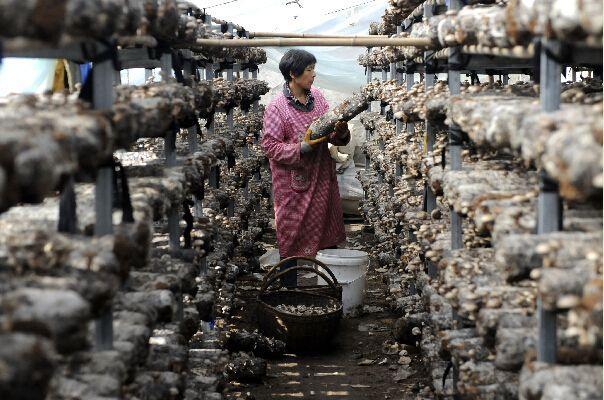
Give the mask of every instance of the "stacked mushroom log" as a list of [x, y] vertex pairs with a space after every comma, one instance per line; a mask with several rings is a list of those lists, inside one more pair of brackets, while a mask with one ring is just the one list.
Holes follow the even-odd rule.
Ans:
[[[197, 138], [198, 151], [186, 157], [188, 143], [185, 139], [177, 141], [177, 163], [184, 172], [186, 192], [177, 199], [177, 204], [184, 204], [184, 220], [190, 219], [185, 230], [189, 232], [193, 253], [183, 252], [182, 256], [191, 259], [197, 268], [203, 267], [206, 276], [197, 277], [196, 292], [190, 297], [185, 297], [186, 304], [192, 303], [203, 321], [213, 321], [214, 329], [204, 325], [202, 330], [193, 329], [189, 352], [190, 368], [185, 380], [187, 395], [194, 396], [194, 392], [218, 390], [225, 380], [231, 380], [232, 376], [222, 372], [232, 370], [229, 366], [246, 356], [237, 353], [232, 361], [228, 361], [227, 353], [221, 350], [220, 336], [229, 330], [228, 319], [239, 305], [234, 296], [238, 276], [254, 272], [257, 267], [257, 256], [263, 251], [257, 244], [268, 225], [271, 208], [269, 203], [270, 183], [264, 156], [258, 147], [252, 143], [253, 134], [258, 134], [262, 123], [262, 108], [259, 112], [243, 111], [268, 90], [265, 82], [239, 79], [231, 83], [217, 77], [212, 83], [213, 93], [211, 104], [204, 104], [206, 119], [214, 119], [214, 129], [203, 134], [203, 138]], [[150, 179], [144, 175], [157, 173], [163, 148], [156, 138], [138, 141], [138, 152], [122, 153], [120, 158], [140, 180]], [[234, 129], [228, 128], [224, 114], [214, 112], [234, 108]], [[190, 208], [194, 197], [202, 203], [196, 205], [198, 217], [193, 220]], [[165, 242], [165, 234], [156, 236], [155, 243]], [[163, 246], [158, 249], [158, 255], [165, 257]], [[252, 179], [255, 173], [260, 173], [261, 180]], [[249, 156], [244, 156], [244, 145], [248, 147]], [[149, 378], [143, 375], [141, 383]], [[244, 194], [247, 186], [249, 197]], [[187, 329], [194, 327], [187, 324]]]
[[0, 105], [0, 119], [4, 127], [1, 138], [3, 151], [0, 156], [0, 211], [4, 211], [20, 202], [38, 202], [53, 191], [59, 188], [67, 177], [76, 173], [93, 174], [112, 152], [114, 148], [115, 135], [111, 126], [101, 113], [91, 111], [84, 103], [68, 101], [61, 97], [41, 97], [25, 95], [7, 97]]
[[[374, 133], [374, 139], [365, 144], [372, 170], [359, 176], [367, 196], [361, 208], [380, 241], [374, 252], [382, 267], [389, 268], [389, 290], [393, 309], [402, 314], [393, 331], [396, 340], [419, 347], [432, 366], [435, 394], [444, 396], [456, 393], [464, 398], [564, 398], [564, 393], [591, 398], [601, 392], [601, 362], [602, 208], [602, 124], [601, 82], [589, 80], [562, 85], [562, 110], [555, 113], [539, 112], [538, 87], [520, 82], [506, 87], [499, 84], [462, 85], [461, 95], [450, 97], [445, 82], [438, 82], [426, 92], [422, 81], [408, 90], [392, 81], [369, 83], [363, 92], [371, 99], [390, 105], [397, 120], [415, 123], [415, 132], [395, 136], [392, 123], [374, 112], [360, 116], [366, 128]], [[569, 205], [565, 213], [563, 232], [535, 236], [538, 181], [534, 167], [543, 168], [560, 183], [560, 192]], [[568, 312], [560, 317], [557, 366], [533, 362], [537, 344], [536, 297], [541, 296], [545, 309]], [[447, 168], [446, 137], [441, 130], [454, 122], [469, 136], [472, 146], [462, 151], [462, 171], [451, 171]], [[464, 249], [450, 251], [449, 211], [464, 215]], [[439, 131], [433, 152], [422, 154], [423, 120], [428, 120]], [[437, 196], [437, 207], [429, 214], [421, 211], [421, 191], [424, 181]], [[425, 272], [426, 263], [433, 266], [437, 273], [431, 277]], [[580, 368], [586, 375], [578, 380], [573, 368]], [[447, 376], [447, 363], [452, 363], [453, 371]], [[392, 177], [398, 163], [399, 178]]]
[[[154, 328], [178, 332], [181, 349], [193, 332], [181, 331], [181, 325], [195, 328], [200, 320], [194, 307], [185, 308], [185, 318], [176, 322], [177, 299], [184, 293], [190, 296], [198, 290], [192, 283], [198, 274], [195, 266], [164, 254], [159, 263], [157, 256], [150, 258], [153, 220], [159, 220], [180, 204], [190, 191], [192, 179], [198, 179], [204, 170], [174, 168], [163, 171], [158, 168], [154, 176], [137, 177], [119, 186], [130, 194], [121, 198], [123, 210], [114, 212], [114, 220], [123, 222], [115, 227], [113, 235], [91, 238], [95, 223], [94, 188], [91, 184], [76, 184], [77, 212], [77, 228], [75, 234], [56, 234], [59, 200], [53, 196], [40, 205], [14, 207], [2, 216], [2, 268], [6, 276], [2, 295], [4, 336], [17, 344], [46, 346], [43, 337], [47, 338], [61, 356], [44, 365], [44, 352], [37, 356], [40, 362], [32, 364], [24, 357], [20, 363], [7, 363], [13, 368], [2, 383], [2, 392], [10, 397], [25, 391], [35, 398], [44, 398], [46, 391], [55, 398], [71, 398], [75, 396], [116, 398], [127, 394], [121, 390], [124, 382], [134, 379], [136, 391], [143, 390], [144, 382], [136, 380], [152, 369], [167, 379], [162, 394], [171, 391], [184, 392], [184, 381], [171, 379], [171, 374], [178, 376], [182, 371], [160, 371], [149, 365], [145, 366], [147, 355], [156, 363], [171, 356], [152, 353], [159, 347], [153, 345]], [[4, 108], [29, 113], [21, 124], [22, 134], [16, 137], [9, 130], [4, 164], [16, 185], [27, 185], [34, 195], [21, 194], [21, 198], [11, 199], [7, 206], [16, 202], [39, 202], [71, 174], [78, 178], [89, 178], [120, 144], [124, 145], [144, 133], [150, 122], [144, 120], [151, 115], [160, 128], [194, 116], [194, 105], [188, 108], [183, 106], [191, 99], [170, 85], [158, 85], [146, 97], [140, 96], [129, 102], [122, 96], [115, 107], [120, 111], [92, 112], [80, 103], [63, 98], [23, 96], [9, 99]], [[114, 310], [114, 351], [91, 352], [93, 337], [88, 331], [87, 322], [110, 310], [112, 305]], [[46, 131], [48, 138], [34, 144], [45, 147], [39, 150], [29, 142], [32, 134]], [[44, 377], [45, 381], [33, 386], [19, 379], [31, 375]], [[56, 373], [34, 372], [22, 368], [45, 366]], [[27, 181], [27, 175], [34, 177], [44, 170], [50, 175]], [[151, 98], [163, 106], [154, 108], [145, 101]], [[162, 134], [155, 125], [149, 132], [153, 137]], [[4, 357], [15, 357], [10, 348], [6, 348]], [[8, 121], [19, 113], [12, 112], [2, 120]], [[22, 334], [39, 335], [29, 339]], [[20, 190], [12, 190], [13, 196]]]
[[[4, 277], [0, 295], [1, 344], [0, 361], [4, 372], [0, 378], [0, 398], [149, 398], [216, 398], [223, 381], [229, 354], [219, 348], [218, 331], [199, 322], [216, 318], [220, 328], [220, 317], [233, 302], [230, 287], [238, 271], [253, 270], [258, 249], [254, 244], [268, 224], [269, 204], [265, 198], [254, 214], [236, 212], [233, 218], [221, 218], [217, 200], [226, 193], [204, 193], [204, 182], [229, 154], [236, 155], [247, 134], [258, 132], [263, 112], [238, 114], [243, 133], [197, 137], [198, 150], [190, 155], [178, 140], [176, 166], [166, 168], [156, 142], [174, 129], [199, 126], [198, 117], [211, 117], [217, 105], [209, 84], [186, 79], [187, 87], [172, 80], [135, 87], [115, 87], [116, 99], [111, 109], [98, 111], [70, 96], [10, 96], [0, 103], [0, 121], [4, 126], [0, 149], [0, 271]], [[53, 47], [99, 39], [116, 38], [121, 45], [171, 46], [196, 50], [196, 39], [211, 35], [198, 8], [181, 1], [66, 1], [63, 7], [51, 7], [43, 2], [5, 2], [2, 6], [0, 35], [8, 51]], [[113, 234], [95, 237], [95, 187], [90, 182], [100, 167], [112, 164], [112, 153], [116, 158], [113, 210]], [[74, 233], [56, 233], [61, 201], [55, 194], [69, 187], [70, 176], [75, 178], [76, 217]], [[240, 161], [239, 175], [261, 169], [262, 180], [249, 185], [254, 200], [271, 191], [264, 159], [256, 146], [252, 146], [253, 160]], [[112, 313], [113, 350], [93, 350], [95, 332], [92, 321]], [[263, 82], [237, 81], [237, 105], [245, 109], [268, 89]], [[168, 246], [166, 218], [182, 212], [185, 223], [184, 244]], [[255, 65], [267, 60], [264, 50], [250, 49], [237, 53], [236, 58]], [[238, 199], [236, 210], [242, 210], [254, 201], [241, 201], [241, 188], [229, 177], [226, 182]], [[203, 215], [192, 219], [191, 199], [205, 197]], [[204, 54], [196, 53], [192, 59], [205, 59]], [[206, 266], [213, 273], [201, 274]]]
[[[570, 310], [562, 319], [558, 335], [560, 343], [557, 360], [563, 364], [601, 363], [601, 302], [589, 300], [602, 280], [601, 246], [602, 156], [602, 103], [590, 104], [563, 104], [560, 111], [552, 113], [540, 112], [538, 103], [532, 99], [515, 96], [485, 94], [469, 98], [464, 96], [451, 98], [448, 108], [448, 119], [460, 126], [478, 146], [486, 146], [517, 156], [526, 165], [535, 165], [543, 169], [559, 183], [561, 195], [571, 207], [565, 213], [563, 232], [537, 235], [532, 234], [536, 226], [534, 210], [537, 189], [535, 184], [530, 196], [526, 190], [507, 189], [501, 193], [502, 185], [497, 183], [491, 196], [472, 196], [481, 228], [497, 230], [494, 260], [506, 282], [521, 284], [529, 282], [541, 298], [545, 309], [555, 311]], [[536, 345], [536, 333], [533, 328], [528, 334], [523, 346], [513, 346], [514, 352], [510, 352], [511, 340], [519, 340], [497, 330], [495, 366], [520, 368], [526, 352]], [[528, 397], [535, 391], [534, 371], [531, 363], [526, 363], [523, 370], [520, 385], [520, 397]], [[591, 382], [556, 382], [566, 391], [576, 392], [583, 383], [590, 390], [597, 390], [602, 373], [592, 369]], [[478, 108], [470, 121], [460, 114], [469, 111], [467, 106], [471, 103]], [[551, 367], [546, 367], [538, 373], [543, 377]], [[511, 216], [509, 208], [512, 204], [516, 207]], [[524, 222], [520, 230], [515, 220]], [[497, 215], [498, 211], [505, 214], [504, 219]], [[488, 107], [495, 111], [489, 115]]]
[[[574, 43], [593, 46], [602, 46], [602, 4], [598, 1], [574, 1], [570, 4], [561, 0], [552, 2], [544, 0], [535, 2], [518, 0], [497, 4], [493, 1], [478, 1], [470, 3], [481, 3], [465, 6], [459, 11], [447, 11], [446, 14], [423, 18], [425, 7], [434, 8], [445, 4], [438, 0], [422, 2], [392, 0], [390, 8], [385, 11], [380, 24], [371, 23], [370, 34], [390, 35], [392, 37], [412, 37], [429, 39], [431, 43], [430, 50], [443, 49], [454, 46], [465, 46], [463, 51], [477, 52], [488, 52], [494, 49], [511, 49], [515, 47], [528, 48], [533, 37], [542, 36]], [[386, 67], [388, 63], [406, 60], [419, 60], [424, 49], [402, 46], [374, 49], [359, 60], [361, 65], [377, 68]], [[397, 33], [396, 28], [403, 20], [414, 22], [409, 31]], [[531, 52], [525, 52], [529, 57]]]
[[[247, 279], [256, 279], [259, 268], [258, 257], [265, 251], [260, 244], [263, 234], [267, 231], [272, 214], [271, 193], [271, 178], [267, 161], [258, 142], [262, 125], [264, 107], [257, 104], [260, 97], [268, 92], [268, 85], [263, 80], [235, 78], [232, 82], [219, 77], [213, 80], [212, 85], [217, 100], [213, 105], [213, 129], [208, 131], [207, 137], [224, 140], [229, 143], [227, 159], [219, 163], [220, 173], [218, 183], [205, 188], [203, 213], [208, 225], [213, 227], [213, 251], [206, 259], [208, 279], [217, 295], [212, 314], [215, 328], [215, 346], [224, 346], [233, 354], [222, 375], [226, 381], [248, 382], [260, 380], [266, 372], [266, 363], [261, 357], [269, 357], [256, 349], [273, 346], [272, 342], [258, 334], [243, 333], [244, 340], [231, 319], [243, 305], [235, 296], [239, 278], [245, 275]], [[223, 339], [232, 336], [237, 338], [230, 341]], [[233, 345], [244, 341], [246, 346]], [[265, 343], [265, 347], [258, 345], [259, 341]], [[276, 345], [282, 352], [281, 343]], [[228, 123], [232, 117], [232, 128]]]
[[371, 23], [369, 33], [372, 35], [391, 35], [397, 32], [397, 26], [400, 26], [405, 18], [412, 13], [415, 8], [424, 1], [419, 0], [390, 0], [390, 7], [385, 10], [382, 19], [381, 23]]
[[595, 45], [602, 45], [602, 3], [597, 1], [573, 1], [569, 2], [559, 1], [545, 1], [529, 2], [521, 0], [514, 0], [502, 5], [477, 5], [467, 6], [458, 11], [448, 11], [446, 17], [439, 22], [437, 29], [439, 46], [444, 47], [463, 45], [476, 45], [485, 48], [510, 48], [516, 46], [529, 46], [533, 37], [542, 36], [571, 42]]

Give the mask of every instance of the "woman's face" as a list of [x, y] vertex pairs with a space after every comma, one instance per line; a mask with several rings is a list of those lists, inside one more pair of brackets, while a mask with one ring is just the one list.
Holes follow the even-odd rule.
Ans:
[[309, 90], [313, 84], [315, 76], [316, 76], [315, 71], [315, 64], [310, 64], [312, 65], [307, 66], [303, 72], [300, 76], [296, 77], [290, 71], [290, 75], [292, 78], [293, 83], [299, 86], [304, 89]]

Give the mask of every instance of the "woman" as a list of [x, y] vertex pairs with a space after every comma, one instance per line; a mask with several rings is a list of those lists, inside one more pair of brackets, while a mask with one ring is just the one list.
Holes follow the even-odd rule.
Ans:
[[[285, 81], [282, 92], [277, 95], [265, 109], [262, 142], [262, 147], [268, 158], [272, 174], [273, 194], [277, 240], [281, 259], [293, 256], [315, 256], [318, 250], [334, 247], [346, 239], [337, 180], [335, 170], [335, 163], [328, 150], [328, 142], [338, 146], [346, 145], [351, 138], [346, 122], [338, 122], [328, 141], [318, 142], [311, 141], [306, 132], [310, 124], [326, 112], [329, 106], [321, 92], [312, 86], [315, 76], [314, 68], [317, 60], [311, 53], [303, 50], [289, 50], [281, 59], [279, 67]], [[282, 281], [285, 286], [296, 286], [296, 274], [286, 274]], [[294, 263], [288, 263], [285, 268], [291, 267]]]

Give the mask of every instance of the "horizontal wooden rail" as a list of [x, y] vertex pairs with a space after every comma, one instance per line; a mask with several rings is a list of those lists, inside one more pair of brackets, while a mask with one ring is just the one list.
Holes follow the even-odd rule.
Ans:
[[388, 38], [384, 37], [372, 38], [367, 37], [363, 38], [283, 38], [261, 39], [237, 40], [211, 39], [197, 39], [196, 43], [201, 46], [214, 47], [261, 47], [306, 46], [349, 46], [367, 47], [400, 46], [427, 47], [433, 45], [429, 39], [419, 38]]
[[299, 33], [277, 32], [250, 32], [249, 37], [252, 38], [374, 38], [389, 37], [386, 35], [356, 35], [352, 36], [336, 35], [323, 34], [307, 33]]

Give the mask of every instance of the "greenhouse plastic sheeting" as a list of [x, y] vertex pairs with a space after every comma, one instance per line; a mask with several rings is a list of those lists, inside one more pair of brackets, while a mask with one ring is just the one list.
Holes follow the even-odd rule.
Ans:
[[5, 58], [0, 65], [0, 96], [5, 96], [12, 93], [41, 93], [52, 88], [56, 60], [52, 59], [27, 59]]

